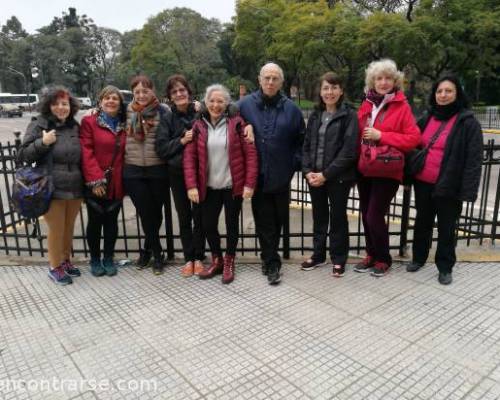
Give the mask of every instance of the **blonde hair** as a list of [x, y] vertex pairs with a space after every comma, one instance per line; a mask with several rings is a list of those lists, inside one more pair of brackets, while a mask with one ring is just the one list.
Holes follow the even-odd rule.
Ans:
[[365, 92], [367, 92], [371, 89], [375, 89], [374, 88], [375, 77], [382, 75], [390, 77], [394, 79], [394, 88], [397, 90], [402, 90], [403, 88], [404, 73], [398, 70], [396, 63], [390, 59], [382, 59], [380, 60], [371, 62], [368, 66], [365, 71]]

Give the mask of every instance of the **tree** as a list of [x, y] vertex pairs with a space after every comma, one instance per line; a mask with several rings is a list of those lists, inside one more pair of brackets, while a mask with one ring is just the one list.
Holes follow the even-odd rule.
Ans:
[[176, 73], [183, 73], [192, 82], [194, 92], [200, 93], [208, 84], [225, 79], [225, 73], [217, 46], [222, 30], [220, 22], [215, 19], [205, 19], [198, 12], [185, 8], [166, 9], [154, 17], [150, 18], [138, 35], [138, 40], [131, 53], [132, 59], [132, 64], [152, 77], [155, 82], [163, 85], [169, 75]]

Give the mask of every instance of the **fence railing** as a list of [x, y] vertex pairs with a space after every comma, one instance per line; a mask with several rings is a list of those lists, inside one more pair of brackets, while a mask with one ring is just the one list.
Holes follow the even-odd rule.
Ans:
[[[475, 242], [481, 245], [487, 241], [493, 244], [500, 238], [499, 218], [500, 200], [500, 146], [490, 139], [484, 146], [483, 167], [479, 197], [476, 202], [464, 204], [458, 227], [458, 241], [468, 246]], [[16, 167], [15, 160], [16, 144], [7, 143], [0, 146], [0, 253], [15, 255], [44, 256], [46, 252], [46, 229], [43, 221], [37, 221], [36, 225], [39, 229], [38, 238], [33, 236], [33, 226], [27, 223], [14, 212], [10, 204], [11, 190]], [[301, 254], [312, 250], [312, 227], [311, 204], [305, 180], [299, 172], [291, 181], [289, 217], [285, 224], [281, 246], [285, 259], [297, 251]], [[415, 215], [411, 188], [401, 186], [392, 203], [387, 218], [389, 225], [390, 247], [404, 256], [413, 238], [413, 226]], [[116, 254], [128, 257], [137, 253], [143, 244], [144, 236], [132, 203], [127, 197], [119, 217], [119, 232], [116, 249]], [[169, 199], [164, 209], [164, 222], [161, 229], [161, 237], [168, 259], [182, 252], [176, 214]], [[362, 223], [359, 211], [359, 197], [355, 186], [351, 192], [348, 204], [348, 214], [350, 226], [350, 250], [359, 253], [365, 246]], [[253, 220], [248, 202], [245, 202], [240, 219], [240, 238], [237, 249], [240, 254], [259, 254], [258, 241], [253, 228]], [[82, 207], [75, 226], [74, 253], [87, 257], [89, 253], [85, 237], [86, 219], [86, 208]]]

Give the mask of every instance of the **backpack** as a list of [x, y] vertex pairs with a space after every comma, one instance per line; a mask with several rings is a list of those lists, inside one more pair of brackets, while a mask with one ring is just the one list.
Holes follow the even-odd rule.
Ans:
[[12, 206], [17, 213], [26, 219], [34, 219], [39, 217], [47, 212], [49, 208], [54, 189], [52, 178], [52, 153], [50, 152], [47, 157], [47, 166], [25, 166], [21, 167], [16, 170], [15, 177], [12, 189], [11, 202]]

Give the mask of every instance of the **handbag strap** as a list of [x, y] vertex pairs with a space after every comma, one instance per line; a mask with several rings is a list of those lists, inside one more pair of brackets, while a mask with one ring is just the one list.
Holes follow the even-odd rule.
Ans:
[[112, 160], [110, 165], [108, 168], [108, 169], [112, 169], [119, 151], [121, 144], [121, 135], [120, 135], [117, 133], [116, 133], [114, 150], [113, 151]]
[[432, 137], [429, 143], [424, 150], [429, 151], [432, 146], [433, 146], [446, 126], [448, 121], [442, 121], [439, 127]]

